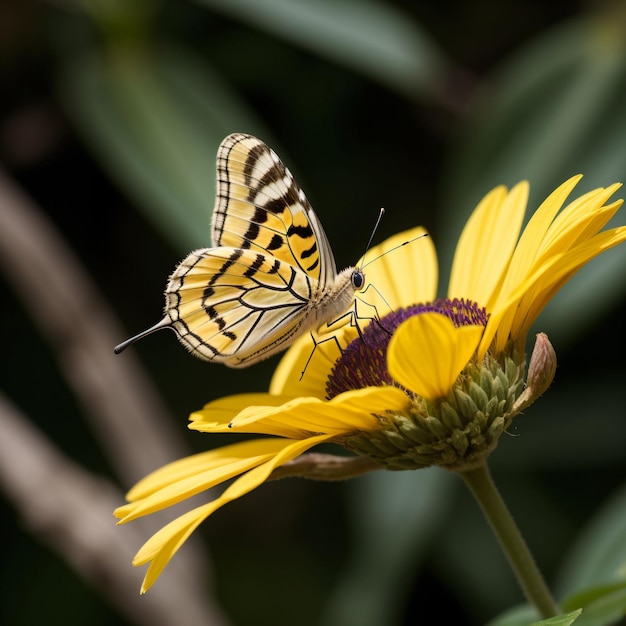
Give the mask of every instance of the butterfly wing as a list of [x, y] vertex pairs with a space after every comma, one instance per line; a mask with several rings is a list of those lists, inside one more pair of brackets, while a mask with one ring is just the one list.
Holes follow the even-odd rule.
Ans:
[[212, 223], [212, 245], [246, 249], [270, 255], [283, 262], [291, 265], [319, 282], [322, 288], [332, 283], [336, 275], [336, 264], [325, 233], [310, 204], [290, 173], [277, 156], [266, 144], [252, 136], [238, 133], [228, 136], [220, 145], [217, 156], [217, 194]]
[[244, 367], [280, 351], [302, 331], [303, 315], [315, 288], [315, 281], [302, 271], [272, 256], [240, 248], [221, 247], [194, 251], [180, 263], [170, 278], [166, 291], [166, 317], [182, 343], [195, 355], [206, 360], [223, 363], [231, 367]]
[[347, 309], [353, 299], [352, 268], [348, 268], [338, 275], [332, 252], [323, 229], [305, 196], [276, 154], [260, 140], [246, 134], [232, 134], [221, 143], [217, 157], [217, 192], [212, 224], [212, 247], [191, 253], [175, 270], [167, 283], [165, 317], [154, 326], [115, 347], [117, 354], [142, 337], [164, 328], [173, 328], [184, 345], [198, 357], [236, 367], [244, 367], [282, 350], [303, 332], [335, 317]]

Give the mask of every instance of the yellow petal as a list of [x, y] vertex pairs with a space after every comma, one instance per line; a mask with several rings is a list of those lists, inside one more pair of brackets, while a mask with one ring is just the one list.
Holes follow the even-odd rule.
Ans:
[[542, 264], [549, 262], [549, 256], [540, 254], [555, 217], [570, 193], [582, 177], [578, 175], [568, 180], [551, 193], [532, 216], [522, 234], [516, 247], [496, 298], [489, 307], [490, 317], [478, 354], [479, 358], [483, 355], [490, 340], [497, 334], [496, 344], [494, 348], [497, 353], [502, 350], [511, 332], [515, 333], [513, 326], [516, 308], [524, 292], [519, 290], [521, 285], [530, 285], [528, 278], [536, 273]]
[[574, 200], [558, 214], [549, 226], [541, 241], [538, 257], [547, 255], [554, 251], [559, 252], [564, 251], [588, 239], [599, 232], [615, 213], [623, 202], [622, 199], [605, 206], [605, 202], [622, 186], [617, 183], [605, 188], [598, 188], [587, 193]]
[[214, 502], [197, 508], [179, 517], [160, 530], [145, 543], [134, 558], [132, 564], [138, 566], [150, 562], [140, 590], [141, 594], [146, 593], [156, 581], [165, 567], [178, 550], [191, 534], [214, 510]]
[[426, 313], [411, 317], [399, 326], [390, 341], [387, 356], [389, 373], [401, 385], [427, 399], [434, 400], [444, 397], [450, 390], [461, 371], [469, 361], [477, 347], [483, 331], [482, 326], [464, 326], [457, 329], [447, 317], [437, 313]]
[[626, 238], [626, 227], [622, 227], [603, 232], [563, 254], [555, 257], [553, 262], [540, 274], [532, 281], [532, 285], [524, 293], [519, 303], [515, 308], [515, 314], [511, 327], [511, 333], [524, 335], [543, 309], [562, 286], [568, 281], [588, 262], [603, 252], [623, 242]]
[[210, 402], [202, 409], [192, 414], [189, 428], [201, 432], [253, 433], [299, 439], [312, 433], [326, 432], [336, 434], [374, 428], [378, 424], [370, 414], [405, 405], [408, 400], [406, 394], [393, 387], [378, 388], [378, 387], [355, 390], [339, 396], [328, 402], [319, 398], [266, 394], [245, 394], [230, 396]]
[[527, 273], [526, 268], [533, 265], [547, 233], [556, 215], [571, 192], [583, 176], [577, 175], [569, 179], [562, 184], [547, 197], [535, 212], [529, 221], [521, 236], [515, 251], [507, 278], [507, 283], [514, 284]]
[[163, 466], [149, 474], [136, 483], [126, 496], [127, 500], [131, 501], [143, 498], [171, 483], [185, 478], [196, 473], [227, 465], [228, 463], [254, 456], [274, 453], [276, 445], [272, 439], [259, 439], [234, 443], [229, 445], [179, 459]]
[[[290, 415], [290, 407], [297, 401], [302, 401], [302, 398], [295, 399], [291, 396], [277, 396], [269, 394], [258, 394], [259, 402], [254, 405], [247, 405], [240, 411], [234, 415], [230, 414], [230, 422], [222, 422], [218, 411], [218, 420], [213, 420], [212, 402], [203, 409], [192, 414], [193, 422], [188, 428], [201, 432], [214, 433], [249, 433], [269, 435], [293, 439], [301, 439], [310, 435], [309, 423], [295, 415]], [[323, 401], [314, 398], [306, 398], [306, 400], [314, 400]]]
[[249, 470], [263, 463], [281, 451], [290, 442], [283, 439], [257, 439], [227, 446], [205, 453], [194, 455], [166, 465], [144, 478], [126, 495], [130, 503], [115, 510], [114, 515], [120, 519], [120, 523], [125, 523], [142, 516], [165, 508], [224, 482]]
[[599, 233], [599, 234], [568, 252], [555, 255], [543, 264], [532, 274], [519, 283], [509, 296], [490, 317], [478, 350], [478, 357], [481, 358], [490, 347], [495, 354], [502, 351], [510, 337], [522, 341], [526, 331], [556, 292], [582, 267], [594, 257], [626, 240], [626, 226]]
[[[190, 430], [202, 430], [214, 432], [229, 432], [232, 419], [242, 411], [250, 406], [267, 405], [280, 406], [294, 396], [277, 395], [266, 393], [247, 393], [245, 394], [237, 394], [217, 399], [208, 403], [201, 410], [193, 412], [190, 416]], [[210, 423], [210, 428], [205, 427]]]
[[489, 307], [494, 293], [501, 281], [515, 247], [523, 220], [528, 197], [528, 182], [521, 182], [507, 193], [505, 187], [498, 187], [491, 191], [479, 204], [472, 214], [461, 235], [455, 252], [448, 291], [448, 298], [467, 298], [483, 306]]
[[[532, 216], [523, 232], [515, 249], [509, 266], [496, 299], [488, 308], [494, 319], [498, 319], [507, 333], [513, 322], [514, 311], [509, 305], [503, 304], [511, 301], [511, 294], [537, 269], [537, 258], [551, 224], [564, 202], [575, 186], [580, 180], [582, 176], [578, 175], [568, 180], [551, 193]], [[503, 332], [498, 331], [498, 351], [502, 349], [505, 342]], [[493, 326], [493, 320], [488, 328], [491, 333]], [[503, 313], [505, 306], [509, 310]], [[481, 346], [486, 342], [484, 337]]]
[[132, 564], [138, 566], [150, 562], [142, 587], [141, 592], [145, 593], [154, 583], [166, 565], [190, 535], [199, 525], [204, 520], [223, 505], [248, 493], [263, 483], [275, 468], [295, 458], [312, 447], [327, 440], [329, 436], [317, 436], [302, 441], [292, 442], [285, 441], [285, 447], [270, 460], [259, 466], [247, 472], [226, 489], [220, 497], [181, 516], [164, 527], [149, 539], [138, 552]]
[[287, 428], [298, 429], [303, 432], [332, 434], [334, 436], [360, 431], [374, 430], [380, 425], [374, 416], [389, 410], [399, 410], [407, 406], [409, 399], [404, 392], [392, 385], [382, 387], [370, 387], [344, 392], [329, 401], [324, 401], [317, 398], [296, 398], [279, 407], [252, 407], [240, 413], [233, 421], [233, 428], [252, 428], [256, 431], [264, 422], [276, 427], [280, 424]]

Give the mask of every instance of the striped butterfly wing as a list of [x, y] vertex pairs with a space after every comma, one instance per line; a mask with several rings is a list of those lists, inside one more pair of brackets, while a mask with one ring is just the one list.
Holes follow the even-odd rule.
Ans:
[[221, 362], [232, 367], [245, 367], [286, 347], [300, 332], [304, 310], [310, 301], [312, 285], [309, 277], [291, 265], [268, 255], [241, 248], [220, 247], [199, 250], [192, 253], [178, 266], [170, 278], [166, 291], [166, 312], [182, 343], [195, 355], [206, 360]]
[[116, 347], [117, 353], [144, 336], [163, 328], [173, 329], [184, 346], [197, 357], [234, 367], [245, 367], [284, 349], [299, 335], [337, 317], [347, 309], [354, 299], [354, 291], [362, 286], [362, 273], [350, 267], [337, 274], [334, 258], [323, 229], [304, 194], [278, 156], [261, 141], [250, 135], [230, 134], [221, 144], [217, 154], [217, 191], [211, 233], [213, 247], [194, 251], [181, 262], [170, 277], [165, 292], [165, 315], [159, 323]]
[[254, 136], [239, 133], [228, 136], [220, 145], [217, 158], [217, 192], [212, 224], [212, 245], [256, 250], [268, 254], [297, 268], [319, 283], [322, 290], [336, 278], [336, 265], [329, 243], [322, 227], [305, 195], [274, 151]]

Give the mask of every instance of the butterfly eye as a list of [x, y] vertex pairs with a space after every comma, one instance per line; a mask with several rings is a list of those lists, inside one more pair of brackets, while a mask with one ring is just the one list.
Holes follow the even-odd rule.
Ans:
[[355, 290], [360, 290], [363, 286], [365, 282], [365, 276], [363, 272], [359, 270], [355, 270], [352, 274], [351, 279], [352, 285]]

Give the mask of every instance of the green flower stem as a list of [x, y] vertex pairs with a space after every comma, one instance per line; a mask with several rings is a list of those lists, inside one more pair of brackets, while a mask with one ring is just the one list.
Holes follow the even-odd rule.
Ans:
[[499, 493], [486, 464], [475, 469], [460, 473], [476, 499], [494, 531], [525, 594], [528, 601], [534, 605], [543, 619], [561, 614], [559, 608], [552, 596], [524, 540], [509, 511]]

